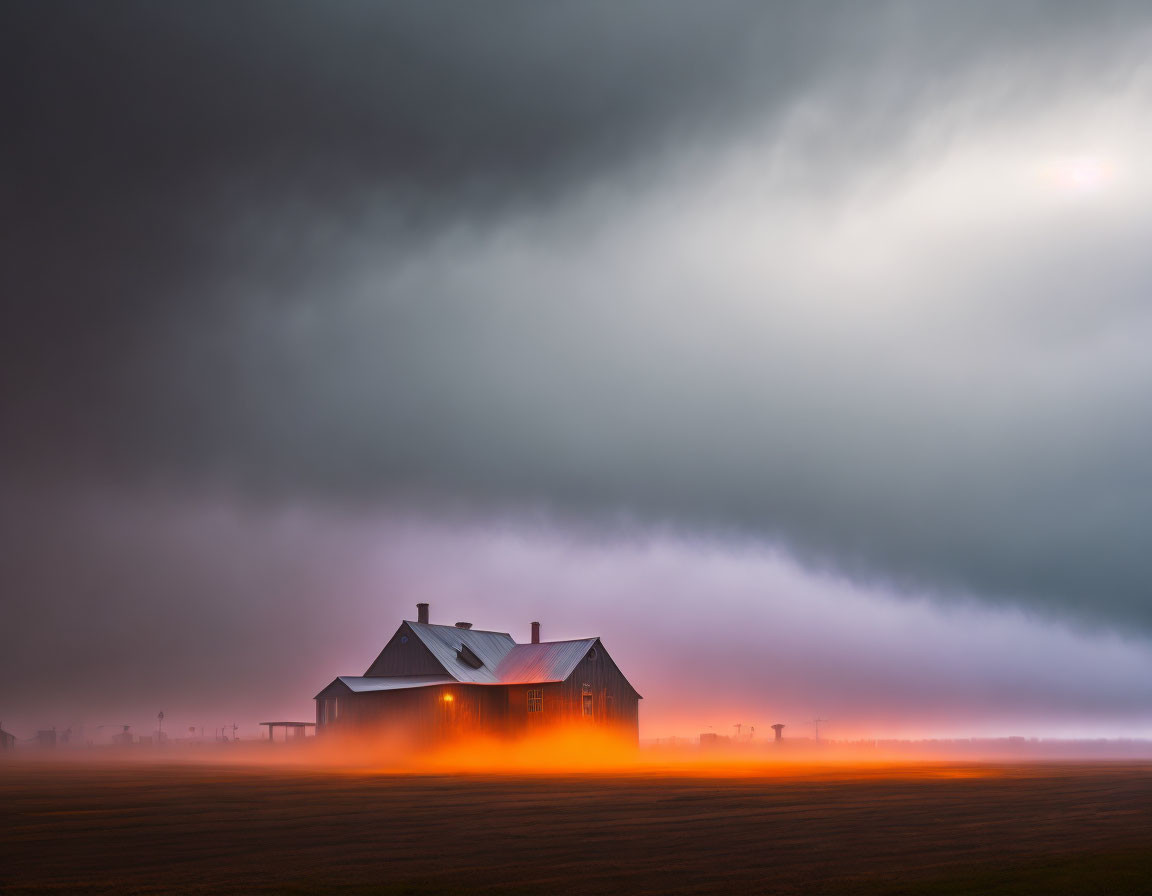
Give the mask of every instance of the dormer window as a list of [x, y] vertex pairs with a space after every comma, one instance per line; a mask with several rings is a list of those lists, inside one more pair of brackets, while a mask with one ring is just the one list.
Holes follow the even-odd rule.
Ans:
[[483, 661], [465, 644], [461, 644], [457, 652], [458, 658], [467, 665], [474, 669], [479, 669], [484, 665]]

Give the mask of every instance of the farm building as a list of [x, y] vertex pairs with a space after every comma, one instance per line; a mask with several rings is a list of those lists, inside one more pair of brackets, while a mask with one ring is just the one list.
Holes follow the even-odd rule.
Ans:
[[474, 630], [468, 622], [450, 626], [429, 624], [428, 604], [418, 604], [418, 622], [404, 620], [363, 676], [339, 676], [316, 696], [317, 734], [386, 735], [425, 744], [467, 734], [518, 736], [565, 724], [589, 725], [617, 733], [635, 742], [638, 737], [638, 694], [596, 637], [568, 641], [540, 642], [540, 623], [532, 623], [532, 643], [517, 644], [508, 633]]

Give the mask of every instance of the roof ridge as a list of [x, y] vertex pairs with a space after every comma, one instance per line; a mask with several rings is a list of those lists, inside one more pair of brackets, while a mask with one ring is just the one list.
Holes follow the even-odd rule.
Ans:
[[563, 639], [535, 642], [516, 642], [509, 632], [503, 631], [473, 628], [463, 629], [456, 626], [439, 623], [423, 623], [412, 620], [402, 620], [407, 624], [414, 626], [421, 626], [449, 630], [501, 635], [508, 637], [513, 641], [514, 646], [530, 646], [534, 644], [553, 644], [572, 643], [584, 641], [598, 640], [600, 636], [589, 636], [578, 638]]
[[402, 621], [410, 625], [422, 626], [460, 631], [468, 631], [476, 633], [485, 633], [503, 635], [511, 638], [510, 633], [501, 631], [470, 628], [465, 629], [454, 625], [450, 625], [431, 623], [423, 623], [411, 620], [404, 620]]

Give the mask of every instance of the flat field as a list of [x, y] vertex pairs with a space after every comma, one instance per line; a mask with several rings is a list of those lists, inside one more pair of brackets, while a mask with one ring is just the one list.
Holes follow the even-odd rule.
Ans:
[[1152, 893], [1152, 763], [954, 764], [676, 771], [653, 769], [624, 774], [422, 775], [187, 763], [52, 762], [0, 761], [0, 893], [151, 893], [526, 894], [1027, 894], [1093, 896]]

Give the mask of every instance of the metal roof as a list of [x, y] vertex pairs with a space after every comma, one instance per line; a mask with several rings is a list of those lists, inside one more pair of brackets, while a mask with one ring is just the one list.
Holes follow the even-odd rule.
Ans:
[[[564, 681], [599, 639], [594, 638], [533, 644], [515, 644], [508, 634], [415, 623], [408, 623], [450, 673], [445, 675], [380, 677], [340, 676], [335, 679], [356, 693], [417, 688], [455, 683], [474, 684], [522, 684]], [[485, 665], [475, 669], [459, 658], [456, 651], [466, 645]]]
[[[469, 629], [451, 626], [405, 621], [408, 627], [430, 651], [447, 673], [439, 675], [372, 677], [358, 676], [341, 676], [335, 679], [356, 693], [406, 689], [457, 683], [483, 685], [528, 684], [565, 681], [598, 641], [598, 637], [531, 644], [516, 644], [508, 633]], [[460, 656], [464, 647], [474, 655], [466, 660]], [[482, 665], [474, 667], [472, 659], [478, 659]]]
[[356, 693], [375, 691], [381, 691], [412, 688], [449, 684], [455, 681], [451, 676], [445, 675], [435, 676], [373, 677], [347, 676], [340, 676], [336, 679]]
[[[429, 624], [409, 621], [408, 625], [433, 654], [437, 660], [456, 681], [467, 683], [494, 684], [502, 683], [495, 670], [516, 645], [508, 633], [495, 632]], [[483, 664], [476, 669], [460, 658], [458, 652], [462, 646], [467, 646]]]
[[273, 722], [260, 722], [259, 725], [264, 726], [300, 728], [307, 727], [317, 727], [317, 723], [313, 722], [291, 721], [277, 721]]
[[598, 637], [575, 640], [515, 645], [497, 667], [496, 672], [499, 682], [507, 684], [518, 684], [560, 681], [565, 680], [593, 646], [597, 643]]

